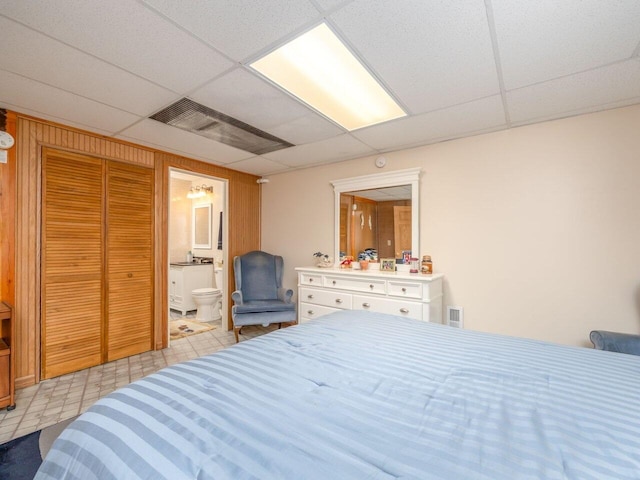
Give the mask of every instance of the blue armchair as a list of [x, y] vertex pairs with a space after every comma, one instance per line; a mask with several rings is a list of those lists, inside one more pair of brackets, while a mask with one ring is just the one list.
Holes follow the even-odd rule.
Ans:
[[238, 342], [242, 327], [248, 325], [260, 325], [267, 326], [274, 323], [278, 323], [280, 328], [282, 323], [295, 322], [297, 318], [294, 304], [291, 300], [294, 290], [282, 288], [283, 265], [283, 257], [260, 251], [253, 251], [244, 255], [234, 257], [233, 263], [236, 289], [232, 294], [233, 305], [232, 310], [232, 317], [236, 342]]
[[636, 355], [640, 355], [640, 335], [628, 334], [598, 330], [590, 331], [590, 339], [596, 349]]

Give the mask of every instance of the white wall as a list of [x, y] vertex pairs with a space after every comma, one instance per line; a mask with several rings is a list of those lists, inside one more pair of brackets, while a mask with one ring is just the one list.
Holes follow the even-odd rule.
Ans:
[[[632, 106], [386, 154], [388, 171], [419, 166], [423, 168], [420, 196], [421, 255], [431, 254], [435, 271], [446, 274], [444, 305], [463, 306], [466, 328], [586, 346], [589, 330], [598, 328], [635, 333], [640, 332], [640, 106]], [[296, 289], [295, 266], [312, 264], [313, 251], [333, 252], [334, 237], [332, 180], [382, 171], [373, 165], [374, 156], [351, 161], [272, 176], [262, 190], [262, 249], [285, 256], [285, 286]]]
[[193, 183], [190, 181], [171, 177], [170, 182], [170, 196], [169, 243], [169, 256], [170, 262], [182, 262], [187, 260], [187, 252], [191, 250], [191, 225], [192, 219], [191, 208], [191, 200], [187, 199], [186, 196]]

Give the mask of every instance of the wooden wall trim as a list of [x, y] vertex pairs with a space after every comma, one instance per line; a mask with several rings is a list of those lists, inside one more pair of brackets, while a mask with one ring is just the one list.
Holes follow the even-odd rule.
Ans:
[[[13, 209], [15, 217], [15, 237], [8, 242], [14, 246], [15, 256], [8, 261], [15, 266], [15, 297], [14, 301], [16, 330], [16, 388], [23, 388], [40, 381], [40, 260], [41, 150], [44, 146], [155, 168], [155, 177], [154, 304], [154, 345], [157, 350], [168, 345], [168, 199], [169, 167], [228, 180], [229, 191], [228, 218], [229, 227], [227, 252], [228, 258], [260, 248], [260, 189], [256, 181], [259, 177], [199, 161], [150, 149], [20, 114], [14, 114], [16, 128], [15, 165], [14, 179], [15, 205]], [[230, 295], [234, 284], [232, 268], [227, 268], [228, 280], [227, 305], [231, 305]], [[7, 258], [4, 251], [0, 249], [1, 267]]]

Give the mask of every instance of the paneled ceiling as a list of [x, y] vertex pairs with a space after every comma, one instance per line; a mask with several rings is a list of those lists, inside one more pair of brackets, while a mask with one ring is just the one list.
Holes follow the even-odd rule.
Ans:
[[[0, 0], [0, 107], [258, 175], [268, 175], [564, 117], [640, 103], [640, 0], [181, 0]], [[322, 22], [326, 22], [408, 113], [406, 118], [348, 132], [256, 74], [247, 64]], [[294, 146], [259, 156], [147, 118], [184, 96], [294, 144]]]

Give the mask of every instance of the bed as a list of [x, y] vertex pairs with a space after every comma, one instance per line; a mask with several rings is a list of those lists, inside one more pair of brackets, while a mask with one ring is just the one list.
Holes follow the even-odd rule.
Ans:
[[166, 368], [104, 397], [69, 426], [56, 441], [35, 479], [336, 479], [640, 479], [640, 357], [470, 331], [393, 316], [347, 310], [249, 340], [219, 352]]

